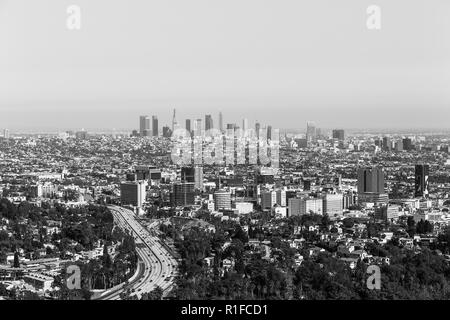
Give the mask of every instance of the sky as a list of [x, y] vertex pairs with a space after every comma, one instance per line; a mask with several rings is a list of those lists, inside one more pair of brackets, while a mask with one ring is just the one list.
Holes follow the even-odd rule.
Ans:
[[[241, 123], [243, 117], [279, 128], [304, 128], [307, 121], [314, 121], [320, 128], [448, 128], [450, 111], [450, 0], [309, 0], [75, 0], [0, 0], [0, 128], [20, 129], [111, 128], [137, 128], [139, 115], [157, 115], [161, 125], [170, 124], [173, 108], [177, 108], [177, 120], [183, 124], [185, 118], [204, 118], [204, 113], [212, 114], [216, 125], [219, 111], [223, 113], [225, 123]], [[367, 7], [374, 4], [381, 8], [381, 30], [367, 30]], [[81, 10], [81, 30], [69, 30], [66, 25], [69, 5], [78, 5]]]

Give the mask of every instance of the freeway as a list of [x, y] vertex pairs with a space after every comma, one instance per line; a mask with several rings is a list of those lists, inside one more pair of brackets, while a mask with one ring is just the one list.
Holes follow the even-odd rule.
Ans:
[[[134, 294], [140, 299], [143, 293], [151, 292], [158, 286], [162, 289], [165, 296], [170, 292], [177, 270], [177, 261], [166, 248], [158, 237], [151, 234], [148, 230], [157, 225], [157, 221], [151, 223], [146, 230], [136, 219], [135, 215], [131, 210], [117, 206], [108, 206], [114, 217], [115, 223], [124, 230], [128, 230], [134, 236], [136, 245], [136, 250], [141, 263], [138, 267], [138, 272], [137, 277], [131, 281], [128, 286]], [[106, 292], [98, 299], [103, 300], [119, 300], [121, 292], [125, 289], [123, 285], [115, 289]]]

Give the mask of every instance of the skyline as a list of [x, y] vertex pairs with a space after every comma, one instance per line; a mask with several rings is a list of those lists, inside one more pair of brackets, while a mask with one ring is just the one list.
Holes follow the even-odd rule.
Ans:
[[[322, 122], [317, 119], [302, 120], [297, 127], [282, 127], [274, 126], [272, 121], [262, 121], [256, 118], [246, 117], [230, 119], [222, 110], [215, 112], [209, 112], [202, 114], [196, 114], [189, 117], [183, 117], [177, 116], [176, 119], [179, 127], [184, 128], [186, 120], [190, 120], [192, 125], [197, 119], [201, 119], [203, 128], [205, 125], [204, 121], [206, 116], [211, 115], [213, 123], [213, 128], [219, 128], [220, 119], [220, 115], [224, 118], [223, 122], [224, 128], [229, 124], [234, 124], [241, 127], [244, 120], [247, 120], [249, 128], [253, 128], [257, 122], [260, 124], [262, 129], [268, 126], [281, 130], [281, 132], [298, 134], [304, 132], [306, 135], [308, 123], [312, 123], [317, 128], [322, 130], [329, 131], [340, 129], [344, 130], [348, 133], [389, 133], [393, 134], [400, 133], [407, 134], [434, 133], [449, 132], [448, 126], [437, 127], [425, 126], [416, 126], [374, 127], [351, 126], [349, 127], [333, 125], [329, 126], [324, 126]], [[124, 126], [123, 127], [110, 125], [104, 122], [105, 126], [96, 126], [92, 127], [80, 125], [80, 126], [36, 126], [21, 126], [17, 127], [11, 126], [0, 126], [0, 130], [8, 130], [9, 132], [18, 134], [23, 133], [40, 133], [47, 134], [68, 131], [76, 131], [85, 130], [94, 133], [99, 133], [118, 132], [116, 133], [131, 132], [134, 130], [140, 131], [140, 118], [144, 116], [150, 119], [149, 127], [152, 132], [153, 128], [153, 117], [156, 117], [158, 124], [158, 131], [162, 132], [163, 126], [172, 129], [172, 122], [173, 118], [172, 109], [170, 117], [151, 113], [143, 113], [128, 117], [127, 116], [126, 123], [134, 122], [134, 125]], [[166, 119], [171, 118], [165, 122], [160, 119]]]

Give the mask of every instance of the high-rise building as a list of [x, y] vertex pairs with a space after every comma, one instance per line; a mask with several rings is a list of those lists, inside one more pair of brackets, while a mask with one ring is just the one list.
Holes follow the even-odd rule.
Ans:
[[220, 210], [227, 210], [231, 209], [231, 193], [227, 191], [223, 190], [219, 190], [214, 193], [215, 210]]
[[204, 189], [203, 188], [203, 167], [199, 166], [195, 166], [194, 171], [194, 179], [195, 189], [200, 190]]
[[150, 130], [150, 120], [148, 116], [140, 116], [140, 128], [139, 132], [141, 136], [145, 136], [146, 135], [146, 131]]
[[340, 141], [344, 141], [345, 139], [345, 131], [342, 129], [335, 129], [332, 131], [332, 135], [333, 139], [336, 139]]
[[202, 119], [196, 119], [194, 123], [194, 135], [197, 136], [201, 136], [203, 132], [202, 123]]
[[159, 134], [158, 120], [157, 116], [152, 116], [152, 130], [153, 136], [157, 137]]
[[267, 191], [261, 193], [261, 208], [264, 209], [271, 209], [277, 202], [277, 193], [274, 191]]
[[163, 129], [163, 137], [168, 138], [170, 138], [172, 134], [172, 132], [170, 128], [166, 126], [164, 126]]
[[190, 182], [194, 183], [195, 181], [195, 168], [193, 167], [182, 167], [181, 170], [181, 181], [184, 182]]
[[383, 137], [383, 149], [386, 151], [390, 151], [392, 147], [391, 140], [389, 137]]
[[267, 139], [270, 139], [271, 141], [272, 137], [272, 126], [269, 125], [267, 128]]
[[429, 169], [429, 165], [425, 164], [417, 164], [415, 167], [415, 197], [420, 197], [427, 198], [428, 196], [428, 187]]
[[309, 214], [313, 213], [314, 214], [323, 214], [323, 200], [318, 198], [291, 198], [288, 202], [288, 208], [289, 216]]
[[276, 204], [280, 206], [286, 206], [286, 191], [282, 190], [277, 190], [276, 193]]
[[171, 199], [172, 205], [177, 206], [183, 206], [194, 205], [195, 203], [195, 194], [194, 187], [195, 187], [193, 182], [181, 182], [173, 184]]
[[4, 134], [3, 135], [5, 139], [9, 139], [10, 137], [9, 130], [8, 129], [4, 129]]
[[143, 203], [145, 200], [146, 193], [146, 189], [147, 181], [139, 181], [131, 182], [133, 181], [129, 181], [121, 183], [121, 201], [122, 205], [129, 205], [137, 207], [142, 207]]
[[185, 125], [186, 123], [185, 127], [188, 132], [191, 133], [191, 121], [190, 119], [186, 119]]
[[172, 132], [177, 129], [177, 124], [178, 126], [176, 119], [176, 109], [173, 110], [172, 126]]
[[403, 148], [405, 151], [409, 151], [412, 150], [412, 140], [409, 138], [404, 138], [403, 141]]
[[224, 131], [223, 122], [223, 117], [222, 112], [219, 112], [219, 129], [222, 133]]
[[205, 131], [212, 129], [213, 129], [213, 120], [211, 115], [205, 115]]
[[397, 142], [396, 140], [395, 149], [397, 151], [402, 151], [404, 150], [403, 141], [404, 140], [398, 140]]
[[323, 200], [323, 213], [329, 215], [329, 216], [342, 215], [343, 213], [343, 195], [341, 194], [330, 194], [328, 193], [324, 195]]
[[148, 180], [150, 176], [150, 169], [156, 168], [156, 167], [145, 165], [138, 165], [134, 168], [136, 176], [136, 180], [141, 181]]
[[384, 193], [384, 173], [382, 168], [372, 167], [374, 168], [360, 168], [358, 171], [358, 194], [365, 193]]
[[248, 119], [246, 118], [244, 118], [242, 122], [242, 129], [245, 130], [243, 131], [248, 130]]
[[256, 136], [259, 140], [260, 133], [260, 130], [261, 126], [259, 122], [256, 122], [255, 124]]
[[314, 122], [307, 122], [307, 126], [306, 137], [308, 142], [314, 142], [316, 139], [316, 127]]

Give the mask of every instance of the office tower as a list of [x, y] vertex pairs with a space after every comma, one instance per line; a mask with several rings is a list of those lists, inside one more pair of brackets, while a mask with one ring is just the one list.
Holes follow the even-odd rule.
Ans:
[[242, 129], [245, 130], [243, 131], [248, 130], [248, 119], [246, 118], [244, 118], [242, 122]]
[[398, 140], [395, 145], [395, 150], [398, 151], [402, 151], [404, 150], [403, 141], [404, 140]]
[[213, 129], [213, 120], [211, 115], [205, 115], [205, 131], [212, 129]]
[[323, 200], [316, 198], [291, 198], [288, 202], [288, 208], [289, 216], [309, 214], [323, 214]]
[[415, 197], [422, 197], [427, 198], [428, 196], [428, 187], [429, 169], [429, 165], [423, 164], [417, 164], [415, 167]]
[[386, 222], [391, 222], [398, 219], [400, 210], [400, 206], [396, 205], [390, 205], [384, 204], [375, 208], [375, 218], [380, 220], [384, 220]]
[[372, 168], [362, 168], [358, 169], [358, 193], [384, 193], [384, 171], [380, 168], [374, 167]]
[[358, 171], [358, 201], [360, 204], [369, 203], [380, 204], [388, 202], [388, 195], [384, 191], [384, 171], [380, 168], [375, 167], [373, 168], [360, 168]]
[[227, 124], [227, 130], [234, 130], [236, 126], [235, 124]]
[[277, 190], [276, 193], [276, 204], [280, 206], [286, 206], [286, 191], [282, 190]]
[[136, 180], [140, 181], [149, 180], [151, 170], [157, 169], [156, 168], [155, 166], [143, 165], [136, 165], [134, 169], [136, 176]]
[[186, 119], [185, 123], [185, 127], [188, 132], [191, 133], [191, 121], [190, 119]]
[[158, 120], [157, 116], [152, 116], [152, 130], [153, 136], [157, 137], [159, 134]]
[[256, 137], [259, 139], [260, 130], [261, 126], [259, 122], [257, 122], [255, 123]]
[[133, 130], [131, 136], [134, 137], [138, 137], [139, 136], [139, 132], [137, 130]]
[[176, 109], [173, 110], [172, 126], [172, 132], [177, 129], [176, 113]]
[[203, 188], [203, 167], [199, 166], [195, 166], [194, 171], [194, 179], [195, 189], [202, 190]]
[[9, 130], [8, 129], [4, 129], [4, 134], [3, 135], [5, 139], [9, 139], [10, 135], [9, 134]]
[[194, 187], [195, 187], [193, 182], [181, 182], [173, 184], [171, 196], [171, 201], [173, 206], [183, 206], [194, 205], [195, 203], [195, 196]]
[[344, 141], [345, 139], [345, 131], [341, 129], [335, 129], [332, 131], [332, 135], [333, 139], [336, 139], [340, 141]]
[[272, 137], [272, 126], [269, 125], [267, 128], [267, 139], [270, 139], [271, 141]]
[[316, 139], [316, 130], [315, 123], [313, 122], [307, 122], [307, 126], [306, 137], [308, 142], [314, 142]]
[[388, 151], [390, 151], [392, 146], [391, 141], [389, 137], [383, 137], [383, 150]]
[[403, 149], [407, 151], [413, 150], [412, 149], [412, 140], [409, 138], [404, 138], [403, 141]]
[[202, 126], [202, 119], [197, 119], [196, 121], [195, 119], [194, 126], [194, 134], [195, 136], [199, 136], [202, 135], [203, 131]]
[[343, 213], [343, 195], [341, 194], [330, 194], [328, 193], [323, 196], [323, 213], [328, 215], [331, 217], [337, 215], [342, 215]]
[[182, 167], [181, 170], [181, 177], [180, 177], [182, 182], [190, 182], [194, 183], [195, 181], [195, 167]]
[[215, 209], [218, 210], [230, 210], [231, 208], [231, 193], [227, 191], [223, 190], [219, 190], [214, 193], [214, 197]]
[[222, 112], [219, 112], [219, 129], [222, 133], [224, 131], [223, 122], [223, 117]]
[[140, 128], [139, 132], [141, 136], [145, 136], [146, 132], [146, 130], [150, 130], [150, 120], [148, 116], [140, 116]]
[[267, 191], [261, 193], [261, 208], [264, 209], [271, 209], [277, 202], [277, 193], [274, 191]]
[[163, 137], [168, 138], [170, 138], [172, 134], [172, 132], [170, 128], [166, 126], [164, 126], [163, 129]]
[[145, 187], [146, 189], [147, 181], [129, 181], [121, 183], [121, 201], [122, 205], [131, 205], [137, 207], [142, 207], [142, 205], [145, 200], [146, 192]]

